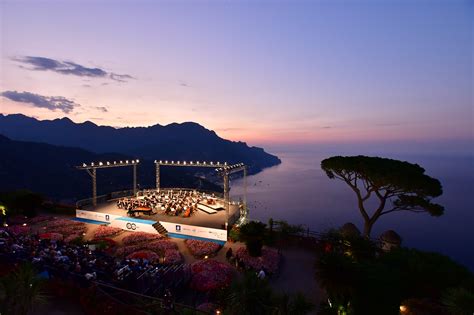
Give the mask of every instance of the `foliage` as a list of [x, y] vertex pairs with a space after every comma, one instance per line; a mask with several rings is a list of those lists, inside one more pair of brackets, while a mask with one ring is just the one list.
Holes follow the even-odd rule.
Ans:
[[442, 298], [442, 302], [448, 309], [450, 314], [457, 315], [470, 315], [474, 313], [474, 291], [470, 290], [460, 287], [456, 288], [451, 288], [447, 290], [444, 294]]
[[191, 269], [192, 277], [190, 286], [194, 289], [202, 292], [206, 292], [215, 290], [223, 288], [228, 286], [231, 282], [233, 273], [233, 269], [230, 265], [211, 259], [206, 259], [195, 262], [191, 265]]
[[7, 211], [7, 207], [0, 202], [0, 215], [2, 216], [6, 216]]
[[304, 227], [301, 225], [294, 225], [290, 224], [286, 221], [282, 220], [279, 221], [273, 221], [273, 225], [274, 225], [276, 231], [279, 232], [281, 238], [286, 238], [291, 235], [296, 234], [298, 234], [305, 231]]
[[17, 191], [0, 193], [0, 200], [3, 205], [9, 210], [9, 215], [17, 214], [21, 214], [29, 217], [33, 217], [36, 215], [36, 211], [40, 208], [44, 201], [43, 197], [39, 194], [26, 190], [19, 190]]
[[284, 294], [275, 298], [277, 307], [277, 310], [272, 314], [279, 315], [304, 315], [309, 313], [315, 309], [315, 305], [307, 299], [305, 295], [299, 292], [293, 295]]
[[[417, 164], [379, 157], [355, 156], [344, 157], [336, 156], [321, 161], [321, 166], [329, 178], [342, 180], [354, 191], [357, 197], [359, 210], [364, 220], [364, 235], [368, 237], [374, 224], [381, 216], [389, 213], [401, 211], [426, 212], [434, 216], [439, 216], [443, 214], [444, 210], [443, 206], [432, 202], [432, 198], [440, 196], [442, 192], [442, 187], [439, 181], [425, 174], [425, 170]], [[371, 215], [366, 208], [366, 202], [370, 201], [374, 194], [377, 201], [377, 206]]]
[[44, 281], [40, 279], [33, 268], [30, 264], [22, 264], [15, 270], [0, 279], [1, 297], [0, 309], [2, 314], [25, 315], [33, 308], [35, 304], [46, 302], [46, 296], [43, 289]]
[[267, 248], [262, 248], [262, 256], [256, 257], [250, 256], [248, 251], [245, 247], [241, 247], [236, 251], [235, 255], [238, 259], [242, 261], [246, 268], [256, 270], [257, 272], [263, 269], [266, 273], [273, 274], [277, 272], [279, 267], [280, 257], [279, 253], [275, 249]]
[[399, 270], [400, 286], [402, 290], [408, 297], [421, 296], [439, 298], [445, 289], [462, 285], [470, 286], [474, 282], [472, 274], [463, 266], [444, 255], [436, 253], [425, 252], [414, 249], [406, 249], [405, 248], [392, 251], [385, 254], [380, 257], [380, 263], [386, 266], [390, 269]]
[[144, 242], [148, 242], [161, 239], [165, 236], [163, 236], [159, 234], [155, 234], [143, 232], [134, 232], [129, 235], [125, 236], [122, 240], [123, 245], [129, 245], [138, 244]]
[[267, 281], [259, 279], [254, 272], [249, 272], [244, 275], [241, 281], [234, 282], [227, 292], [225, 300], [226, 306], [223, 314], [249, 315], [258, 314], [269, 314], [273, 307], [274, 302], [273, 299], [274, 295]]
[[202, 257], [206, 255], [211, 255], [216, 253], [221, 247], [220, 245], [214, 242], [205, 241], [199, 240], [189, 239], [184, 242], [193, 256]]
[[224, 314], [228, 314], [232, 315], [236, 314], [249, 315], [257, 314], [266, 315], [300, 315], [309, 314], [315, 307], [301, 292], [294, 295], [284, 294], [280, 295], [273, 292], [267, 280], [258, 278], [255, 272], [249, 272], [244, 274], [243, 278], [239, 281], [234, 282], [224, 293], [223, 303], [225, 304]]
[[[321, 314], [329, 314], [337, 308], [342, 307], [346, 313], [365, 314], [398, 314], [398, 309], [402, 302], [409, 299], [421, 309], [425, 307], [436, 309], [443, 291], [451, 287], [460, 287], [471, 288], [474, 282], [472, 274], [465, 268], [444, 255], [424, 252], [413, 249], [398, 249], [376, 255], [367, 244], [360, 246], [364, 251], [353, 251], [350, 255], [347, 251], [348, 240], [340, 238], [337, 233], [333, 231], [327, 235], [325, 242], [332, 245], [321, 250], [319, 259], [316, 264], [316, 276], [319, 282], [325, 289], [332, 303], [332, 307], [328, 306]], [[351, 240], [350, 244], [363, 244], [368, 240]], [[435, 301], [432, 307], [429, 301]]]
[[229, 238], [234, 242], [236, 242], [240, 241], [240, 229], [235, 227], [234, 227], [230, 230], [229, 234]]
[[241, 226], [240, 231], [240, 236], [241, 240], [245, 242], [248, 251], [251, 256], [257, 257], [261, 255], [261, 250], [263, 245], [263, 241], [265, 237], [265, 229], [266, 225], [264, 223], [252, 221]]
[[112, 237], [117, 235], [123, 232], [123, 231], [121, 228], [109, 226], [107, 225], [101, 225], [95, 230], [94, 234], [94, 238], [99, 238]]

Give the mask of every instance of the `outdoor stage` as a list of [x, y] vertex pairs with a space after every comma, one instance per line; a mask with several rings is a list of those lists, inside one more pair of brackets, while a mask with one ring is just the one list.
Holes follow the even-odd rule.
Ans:
[[[156, 221], [162, 221], [181, 224], [206, 227], [218, 229], [225, 229], [226, 217], [226, 213], [225, 208], [212, 214], [209, 214], [201, 210], [198, 210], [189, 217], [185, 218], [186, 217], [163, 214], [143, 215], [140, 215], [133, 218]], [[127, 217], [127, 211], [123, 209], [119, 209], [117, 205], [117, 200], [111, 200], [101, 203], [94, 207], [92, 206], [84, 207], [82, 210], [97, 212], [107, 214], [114, 216], [118, 216]], [[231, 203], [229, 206], [229, 222], [231, 226], [240, 216], [239, 206]]]
[[[242, 163], [230, 165], [228, 163], [199, 161], [155, 161], [156, 173], [156, 189], [139, 191], [137, 187], [137, 168], [140, 160], [120, 160], [122, 161], [84, 163], [76, 168], [87, 171], [92, 180], [92, 198], [77, 202], [76, 214], [77, 220], [92, 223], [102, 223], [125, 230], [133, 232], [143, 232], [161, 234], [165, 234], [171, 237], [202, 239], [226, 243], [229, 229], [235, 224], [243, 224], [248, 219], [248, 210], [246, 206], [246, 195], [244, 191], [244, 198], [237, 203], [230, 201], [230, 175], [237, 173], [242, 173], [244, 178], [244, 187], [246, 187], [246, 181], [247, 167]], [[161, 167], [185, 167], [214, 169], [217, 174], [223, 178], [223, 193], [207, 193], [181, 188], [173, 189], [161, 188], [160, 179]], [[117, 192], [97, 197], [97, 170], [116, 167], [133, 167], [133, 183], [132, 190], [128, 192]], [[124, 199], [119, 206], [117, 202], [120, 198]]]

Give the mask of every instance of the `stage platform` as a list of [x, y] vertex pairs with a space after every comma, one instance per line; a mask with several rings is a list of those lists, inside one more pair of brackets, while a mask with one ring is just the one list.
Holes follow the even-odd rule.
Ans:
[[[146, 215], [141, 215], [134, 218], [156, 221], [163, 221], [172, 223], [220, 229], [224, 229], [226, 220], [226, 212], [224, 209], [211, 214], [201, 210], [197, 210], [192, 216], [185, 218], [185, 217], [162, 214]], [[117, 206], [116, 200], [111, 200], [101, 203], [94, 207], [92, 206], [83, 207], [82, 210], [97, 212], [115, 216], [120, 216], [127, 217], [127, 211], [119, 208]], [[240, 215], [238, 205], [232, 205], [231, 203], [229, 210], [229, 224], [231, 225], [236, 222]]]

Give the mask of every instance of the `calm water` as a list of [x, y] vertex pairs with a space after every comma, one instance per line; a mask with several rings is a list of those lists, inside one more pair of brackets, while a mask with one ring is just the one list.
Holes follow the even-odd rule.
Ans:
[[[258, 174], [248, 177], [248, 191], [247, 195], [251, 218], [266, 222], [270, 218], [287, 220], [292, 223], [305, 225], [311, 229], [319, 231], [339, 226], [347, 222], [354, 222], [361, 230], [363, 222], [357, 209], [355, 196], [348, 186], [340, 181], [329, 179], [320, 167], [321, 160], [334, 154], [285, 152], [277, 154], [282, 160], [282, 164], [265, 170]], [[445, 207], [445, 214], [440, 217], [433, 217], [423, 213], [419, 214], [406, 212], [389, 214], [381, 217], [374, 227], [371, 236], [377, 236], [387, 229], [393, 229], [403, 237], [403, 245], [446, 254], [474, 270], [474, 251], [471, 243], [474, 239], [474, 157], [421, 156], [384, 154], [384, 156], [417, 163], [426, 169], [427, 174], [439, 179], [443, 185], [444, 194], [436, 200]], [[231, 197], [238, 197], [243, 191], [242, 180], [234, 180], [232, 184]]]

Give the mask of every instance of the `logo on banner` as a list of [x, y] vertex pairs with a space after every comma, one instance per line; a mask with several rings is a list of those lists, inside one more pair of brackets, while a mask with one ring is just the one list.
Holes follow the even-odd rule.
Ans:
[[136, 230], [136, 226], [135, 223], [127, 223], [126, 225], [127, 229]]
[[179, 232], [181, 231], [181, 226], [180, 225], [176, 225], [176, 231]]
[[105, 216], [106, 221], [109, 221], [110, 219], [110, 217], [107, 213]]

